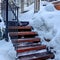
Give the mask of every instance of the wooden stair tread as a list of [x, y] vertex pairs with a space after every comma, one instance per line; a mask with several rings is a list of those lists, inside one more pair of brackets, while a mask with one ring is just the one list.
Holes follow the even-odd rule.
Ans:
[[27, 55], [21, 56], [18, 55], [18, 59], [23, 60], [45, 60], [53, 57], [55, 55], [52, 53], [42, 52], [40, 53], [31, 54]]
[[31, 31], [32, 27], [33, 26], [9, 26], [8, 29], [16, 29], [25, 30], [28, 29], [26, 30], [30, 29]]
[[16, 50], [18, 54], [19, 53], [29, 51], [35, 50], [39, 50], [46, 49], [46, 45], [41, 45], [41, 46], [29, 47], [19, 48]]
[[17, 43], [24, 42], [40, 42], [42, 40], [39, 38], [25, 38], [21, 39], [12, 39], [13, 43]]
[[25, 36], [28, 35], [26, 36], [31, 35], [38, 35], [37, 32], [9, 32], [9, 35], [12, 36], [19, 36], [17, 35], [21, 36]]

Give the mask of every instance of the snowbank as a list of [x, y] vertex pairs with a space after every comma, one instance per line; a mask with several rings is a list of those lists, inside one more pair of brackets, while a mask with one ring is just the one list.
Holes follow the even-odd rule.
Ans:
[[2, 59], [3, 60], [15, 60], [16, 56], [16, 53], [11, 42], [12, 41], [6, 42], [5, 39], [4, 39], [0, 41], [0, 60]]
[[[16, 52], [14, 48], [10, 38], [9, 37], [9, 42], [6, 42], [4, 38], [0, 40], [0, 60], [15, 60], [16, 56]], [[0, 15], [0, 20], [1, 18], [2, 22], [0, 22], [0, 28], [3, 33], [3, 30], [1, 29], [5, 29], [5, 25], [1, 16]]]

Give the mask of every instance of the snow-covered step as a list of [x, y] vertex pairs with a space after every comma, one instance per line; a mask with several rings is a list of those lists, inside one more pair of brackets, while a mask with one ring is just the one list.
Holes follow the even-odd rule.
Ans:
[[33, 53], [29, 55], [19, 56], [18, 54], [18, 59], [16, 60], [45, 60], [50, 58], [50, 59], [54, 58], [54, 54], [53, 53], [43, 52], [41, 53], [37, 53], [33, 54]]
[[28, 47], [32, 47], [30, 46], [34, 47], [37, 46], [41, 46], [41, 44], [35, 43], [27, 43], [29, 44], [17, 45], [19, 44], [15, 45], [14, 46], [14, 47], [21, 48]]
[[22, 48], [24, 47], [16, 49], [17, 54], [18, 53], [22, 53], [23, 52], [36, 50], [41, 50], [46, 49], [46, 45], [42, 45], [38, 46], [34, 46], [26, 47]]
[[24, 38], [20, 39], [12, 39], [12, 42], [15, 43], [27, 42], [31, 42], [31, 43], [35, 42], [36, 43], [41, 41], [41, 39], [39, 38]]
[[29, 23], [29, 21], [21, 21], [17, 22], [17, 20], [16, 20], [12, 19], [14, 20], [8, 21], [8, 25], [11, 26], [18, 26], [16, 25], [21, 26], [27, 26]]
[[24, 31], [31, 31], [32, 30], [32, 26], [8, 26], [8, 29], [12, 31], [12, 30], [15, 31], [13, 30]]
[[9, 35], [12, 36], [23, 36], [21, 37], [26, 36], [37, 36], [38, 35], [37, 32], [9, 32]]

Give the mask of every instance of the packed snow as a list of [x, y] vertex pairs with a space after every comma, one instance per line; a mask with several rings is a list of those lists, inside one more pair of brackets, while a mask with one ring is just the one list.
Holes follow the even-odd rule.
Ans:
[[[29, 21], [31, 26], [35, 27], [34, 28], [34, 31], [37, 31], [39, 35], [40, 39], [41, 37], [42, 43], [42, 44], [46, 44], [47, 46], [55, 48], [53, 50], [53, 51], [55, 55], [55, 59], [52, 60], [60, 60], [60, 40], [59, 42], [60, 38], [60, 13], [59, 15], [60, 11], [55, 9], [53, 4], [49, 3], [50, 2], [45, 2], [46, 6], [43, 6], [44, 3], [41, 3], [40, 6], [40, 11], [38, 13], [34, 13], [34, 4], [33, 4], [30, 6], [25, 8], [27, 11], [28, 9], [28, 12], [21, 14], [19, 12], [19, 20], [22, 21]], [[12, 43], [10, 39], [9, 42], [6, 42], [4, 38], [3, 40], [0, 41], [0, 59], [5, 60], [15, 60], [16, 56], [16, 52], [15, 51]], [[49, 42], [48, 42], [44, 39], [48, 39], [51, 41]], [[6, 26], [3, 24], [2, 24], [2, 25]]]

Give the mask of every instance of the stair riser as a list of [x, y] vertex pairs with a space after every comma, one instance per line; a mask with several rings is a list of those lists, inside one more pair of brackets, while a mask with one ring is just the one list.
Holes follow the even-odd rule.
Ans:
[[11, 39], [16, 39], [27, 38], [35, 38], [37, 36], [35, 35], [28, 35], [26, 36], [11, 36], [10, 35]]
[[[50, 59], [55, 55], [51, 53], [42, 52], [42, 53], [30, 54], [30, 55], [18, 56], [18, 59], [22, 60], [26, 59], [27, 60], [45, 60], [50, 58]], [[34, 59], [34, 57], [35, 57], [35, 58]]]
[[18, 48], [20, 49], [15, 50], [18, 52], [16, 53], [22, 53], [23, 52], [36, 50], [41, 50], [46, 49], [46, 46], [42, 46], [44, 45], [40, 46], [32, 47], [28, 48], [28, 47], [24, 49]]
[[22, 30], [16, 29], [10, 29], [7, 31], [12, 32], [26, 32], [24, 31], [28, 32], [26, 31], [31, 31], [31, 29]]

